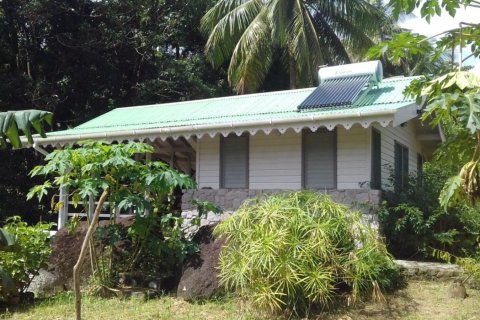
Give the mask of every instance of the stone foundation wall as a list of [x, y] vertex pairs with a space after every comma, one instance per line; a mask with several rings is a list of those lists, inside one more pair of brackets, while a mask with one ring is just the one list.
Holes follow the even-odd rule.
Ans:
[[431, 262], [422, 262], [402, 260], [396, 260], [395, 263], [399, 268], [401, 273], [405, 278], [413, 280], [443, 281], [459, 280], [463, 279], [464, 275], [463, 270], [454, 264], [450, 264]]
[[[243, 189], [201, 189], [197, 190], [189, 190], [185, 191], [182, 197], [182, 216], [188, 221], [198, 216], [195, 206], [192, 204], [192, 200], [209, 201], [219, 206], [223, 211], [222, 215], [217, 215], [210, 213], [201, 219], [201, 225], [212, 224], [224, 219], [237, 210], [246, 199], [257, 198], [281, 192], [291, 191], [292, 190], [270, 189], [261, 189], [257, 190]], [[376, 216], [373, 212], [373, 208], [377, 206], [381, 201], [381, 193], [379, 190], [361, 189], [345, 189], [343, 190], [317, 190], [320, 192], [326, 193], [330, 195], [334, 201], [348, 205], [354, 210], [358, 210], [364, 213], [365, 221], [378, 227], [378, 221]]]

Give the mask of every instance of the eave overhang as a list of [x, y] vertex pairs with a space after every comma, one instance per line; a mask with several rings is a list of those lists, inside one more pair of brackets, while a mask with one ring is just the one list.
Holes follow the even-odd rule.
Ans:
[[[192, 137], [201, 138], [206, 135], [213, 137], [219, 134], [226, 136], [233, 133], [239, 135], [247, 132], [252, 135], [261, 131], [268, 135], [275, 130], [282, 133], [290, 129], [298, 133], [307, 128], [315, 132], [320, 126], [332, 130], [339, 125], [349, 130], [356, 123], [367, 129], [373, 122], [385, 127], [390, 124], [397, 126], [412, 119], [417, 116], [417, 103], [405, 103], [405, 105], [392, 108], [387, 107], [374, 110], [361, 111], [361, 107], [356, 110], [351, 108], [348, 112], [327, 114], [317, 113], [307, 113], [291, 118], [279, 118], [271, 117], [266, 119], [245, 121], [232, 121], [209, 124], [204, 124], [125, 130], [113, 130], [83, 133], [73, 132], [75, 130], [68, 130], [51, 133], [45, 138], [35, 137], [35, 146], [48, 146], [61, 147], [67, 145], [72, 145], [85, 140], [100, 140], [110, 142], [135, 141], [152, 141], [159, 139], [164, 141], [168, 138], [177, 139], [181, 137], [188, 139]], [[28, 146], [26, 139], [22, 139], [23, 145]]]

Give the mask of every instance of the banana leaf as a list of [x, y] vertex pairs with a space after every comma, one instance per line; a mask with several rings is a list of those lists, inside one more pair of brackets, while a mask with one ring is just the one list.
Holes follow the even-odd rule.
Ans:
[[10, 276], [11, 275], [7, 274], [0, 266], [0, 301], [8, 301], [8, 297], [11, 296], [18, 294], [18, 290], [13, 280]]
[[45, 123], [52, 125], [53, 117], [52, 113], [45, 111], [31, 109], [33, 110], [12, 111], [0, 112], [0, 149], [6, 148], [8, 142], [15, 148], [21, 148], [21, 143], [19, 131], [20, 131], [26, 136], [27, 140], [30, 144], [33, 144], [32, 129], [42, 137], [46, 137], [44, 126]]
[[15, 238], [14, 236], [3, 229], [0, 228], [0, 251], [6, 251], [11, 248], [15, 245]]

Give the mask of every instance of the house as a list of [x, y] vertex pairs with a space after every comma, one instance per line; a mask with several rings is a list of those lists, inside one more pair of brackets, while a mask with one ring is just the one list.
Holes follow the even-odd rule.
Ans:
[[281, 190], [314, 189], [331, 194], [335, 200], [349, 204], [358, 203], [378, 204], [380, 200], [380, 188], [388, 188], [392, 170], [398, 186], [402, 187], [409, 172], [420, 171], [423, 161], [430, 158], [441, 137], [438, 130], [422, 123], [418, 118], [420, 107], [412, 98], [404, 96], [403, 91], [414, 78], [398, 77], [383, 79], [381, 62], [374, 61], [319, 69], [319, 87], [172, 103], [118, 108], [72, 129], [50, 133], [47, 138], [37, 138], [35, 147], [49, 146], [60, 147], [88, 139], [99, 139], [109, 141], [146, 141], [155, 147], [153, 158], [165, 161], [181, 171], [192, 174], [198, 184], [198, 190], [186, 192], [183, 197], [183, 211], [194, 210], [189, 201], [194, 198], [213, 201], [227, 211], [233, 211], [247, 198]]

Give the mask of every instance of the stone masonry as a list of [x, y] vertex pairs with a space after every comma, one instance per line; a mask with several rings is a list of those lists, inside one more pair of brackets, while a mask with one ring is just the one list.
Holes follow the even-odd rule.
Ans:
[[[293, 190], [269, 189], [261, 189], [257, 190], [245, 189], [200, 189], [198, 190], [189, 190], [185, 191], [182, 197], [182, 216], [188, 221], [198, 216], [195, 206], [192, 204], [192, 200], [209, 201], [220, 207], [223, 211], [222, 215], [217, 215], [210, 213], [205, 217], [201, 217], [201, 225], [213, 224], [224, 219], [238, 209], [245, 200], [255, 198], [260, 198], [267, 195], [283, 192], [291, 191]], [[374, 214], [372, 209], [380, 203], [381, 199], [381, 192], [377, 190], [366, 189], [320, 190], [317, 191], [329, 194], [334, 201], [345, 204], [364, 213], [365, 220], [371, 224], [378, 226], [377, 218]]]

